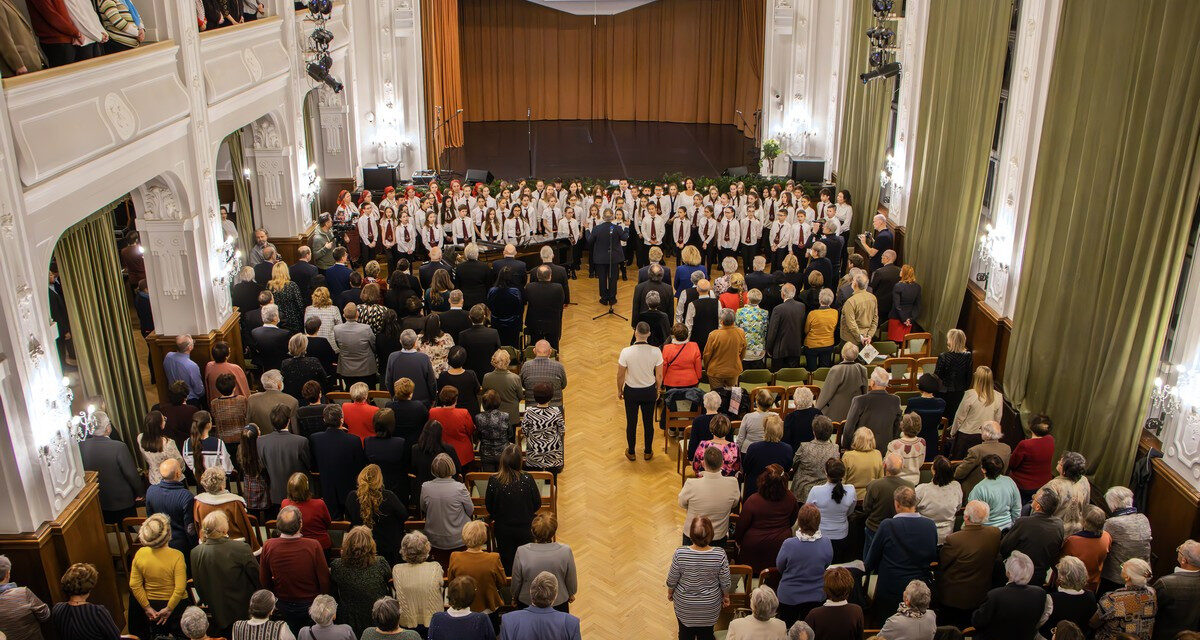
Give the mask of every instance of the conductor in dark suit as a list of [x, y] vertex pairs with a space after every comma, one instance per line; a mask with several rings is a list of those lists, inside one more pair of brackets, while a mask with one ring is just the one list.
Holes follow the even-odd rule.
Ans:
[[290, 332], [278, 326], [279, 320], [279, 308], [272, 303], [263, 307], [262, 312], [263, 326], [251, 330], [251, 336], [257, 352], [258, 365], [262, 371], [274, 369], [279, 369], [284, 358], [288, 356], [288, 343], [291, 336]]
[[562, 319], [565, 300], [565, 293], [562, 286], [551, 281], [551, 271], [548, 266], [543, 264], [534, 271], [535, 281], [529, 283], [525, 288], [525, 297], [527, 301], [525, 320], [526, 333], [530, 336], [530, 341], [534, 343], [541, 339], [547, 340], [553, 348], [557, 350], [562, 331]]
[[433, 247], [429, 249], [429, 260], [421, 265], [418, 270], [419, 280], [423, 289], [428, 289], [432, 283], [432, 279], [436, 271], [440, 269], [445, 269], [454, 282], [456, 273], [454, 267], [448, 262], [443, 259], [443, 254], [441, 248], [437, 247]]
[[517, 246], [510, 244], [506, 244], [503, 250], [503, 257], [493, 262], [491, 266], [492, 282], [489, 284], [489, 288], [497, 282], [500, 274], [506, 266], [510, 269], [509, 276], [510, 282], [514, 283], [518, 286], [524, 286], [527, 282], [527, 266], [523, 261], [516, 259]]
[[494, 353], [502, 347], [498, 331], [485, 325], [487, 314], [486, 304], [477, 304], [471, 308], [468, 315], [471, 322], [471, 327], [462, 330], [456, 340], [456, 344], [467, 350], [467, 360], [465, 368], [474, 371], [479, 380], [492, 371], [491, 359]]
[[795, 293], [795, 286], [789, 282], [781, 286], [782, 303], [778, 304], [770, 313], [766, 341], [766, 350], [773, 362], [780, 367], [794, 368], [800, 366], [800, 359], [804, 352], [803, 332], [807, 311], [804, 304], [794, 299]]
[[[479, 260], [479, 246], [474, 243], [469, 243], [463, 250], [465, 261], [458, 265], [456, 285], [462, 292], [464, 309], [469, 309], [475, 305], [485, 302], [487, 291], [495, 284], [495, 276], [490, 266]], [[446, 329], [444, 321], [442, 330]]]
[[665, 270], [661, 264], [652, 264], [647, 267], [648, 271], [648, 279], [635, 287], [632, 304], [631, 316], [631, 325], [636, 328], [636, 323], [641, 314], [647, 310], [646, 296], [651, 290], [659, 293], [660, 301], [669, 301], [674, 299], [674, 293], [670, 283], [664, 281]]
[[619, 266], [625, 262], [624, 247], [620, 244], [628, 240], [628, 230], [612, 224], [613, 214], [610, 209], [606, 209], [603, 214], [604, 221], [593, 229], [589, 238], [589, 249], [599, 277], [600, 303], [612, 305], [616, 303], [616, 284]]
[[110, 439], [111, 423], [106, 413], [98, 411], [93, 414], [97, 427], [93, 434], [79, 444], [83, 467], [87, 471], [94, 471], [98, 473], [100, 491], [99, 499], [105, 524], [119, 524], [123, 518], [136, 516], [136, 501], [144, 495], [144, 486], [129, 448], [124, 443]]
[[331, 404], [324, 409], [323, 418], [326, 427], [325, 431], [313, 434], [312, 441], [316, 470], [320, 473], [322, 496], [333, 518], [340, 520], [344, 517], [347, 495], [356, 488], [357, 475], [366, 464], [366, 460], [361, 439], [343, 429], [343, 415], [341, 405]]
[[896, 257], [896, 252], [890, 249], [883, 252], [881, 258], [882, 266], [871, 273], [870, 285], [877, 300], [880, 320], [880, 324], [884, 325], [891, 312], [893, 304], [893, 293], [895, 286], [900, 281], [900, 267], [894, 264]]

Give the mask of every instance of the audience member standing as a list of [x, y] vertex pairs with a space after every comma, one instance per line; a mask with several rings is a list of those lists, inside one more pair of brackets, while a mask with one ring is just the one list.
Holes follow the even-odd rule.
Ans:
[[1168, 640], [1176, 638], [1178, 632], [1186, 630], [1197, 630], [1200, 626], [1200, 574], [1200, 542], [1193, 540], [1187, 540], [1177, 548], [1177, 567], [1173, 573], [1160, 577], [1152, 586], [1157, 598], [1157, 614], [1154, 625], [1154, 640]]
[[732, 309], [721, 309], [719, 313], [720, 328], [710, 333], [703, 349], [703, 361], [709, 384], [712, 388], [733, 387], [737, 386], [739, 377], [742, 371], [747, 347], [746, 334], [734, 325], [735, 313]]
[[355, 487], [357, 476], [366, 463], [361, 440], [344, 429], [342, 408], [335, 404], [327, 407], [324, 413], [325, 431], [312, 435], [312, 446], [316, 469], [321, 475], [322, 496], [332, 516], [336, 519], [341, 519], [346, 511], [346, 498]]
[[1062, 521], [1054, 515], [1059, 505], [1059, 497], [1055, 492], [1044, 489], [1035, 494], [1032, 502], [1030, 515], [1020, 517], [1004, 537], [1001, 546], [1001, 554], [1006, 557], [1015, 551], [1021, 551], [1033, 564], [1033, 572], [1030, 581], [1036, 585], [1045, 584], [1047, 571], [1057, 562], [1061, 554], [1061, 548], [1064, 537]]
[[841, 421], [846, 419], [853, 398], [866, 393], [868, 385], [868, 372], [866, 367], [856, 361], [859, 353], [858, 347], [851, 343], [847, 343], [842, 346], [841, 354], [842, 360], [830, 369], [815, 404], [816, 408], [833, 421]]
[[854, 277], [852, 283], [854, 292], [841, 308], [841, 316], [840, 335], [842, 340], [861, 348], [872, 340], [877, 330], [879, 321], [877, 303], [875, 297], [867, 291], [867, 276], [859, 274]]
[[[1151, 556], [1151, 544], [1152, 534], [1149, 519], [1135, 508], [1133, 492], [1125, 487], [1117, 486], [1109, 489], [1105, 494], [1105, 500], [1110, 511], [1110, 516], [1106, 521], [1103, 528], [1112, 538], [1112, 543], [1102, 571], [1100, 594], [1119, 588], [1121, 583], [1120, 567], [1127, 559], [1138, 558], [1149, 561]], [[1200, 567], [1200, 555], [1194, 564]], [[1200, 618], [1200, 607], [1195, 614]]]
[[889, 443], [899, 435], [899, 426], [901, 415], [900, 397], [889, 392], [890, 375], [887, 370], [877, 366], [871, 373], [867, 393], [854, 397], [851, 401], [846, 416], [842, 441], [843, 448], [849, 448], [852, 434], [860, 427], [870, 428], [873, 433], [877, 446], [882, 453], [886, 451]]
[[171, 547], [186, 555], [195, 544], [197, 531], [193, 516], [193, 507], [194, 497], [185, 484], [182, 467], [177, 460], [169, 458], [159, 464], [159, 473], [162, 480], [148, 488], [146, 495], [146, 512], [148, 517], [159, 512], [169, 519], [172, 531], [168, 537]]
[[0, 555], [0, 627], [7, 636], [6, 640], [42, 640], [40, 624], [49, 620], [51, 615], [50, 608], [31, 591], [25, 587], [19, 586], [11, 580], [12, 563], [6, 556]]
[[700, 639], [713, 637], [713, 628], [723, 607], [729, 604], [728, 592], [731, 584], [728, 559], [723, 548], [711, 546], [713, 535], [712, 523], [704, 516], [693, 520], [689, 531], [690, 545], [681, 547], [675, 551], [667, 577], [667, 598], [672, 601], [678, 624], [680, 640]]
[[145, 488], [128, 447], [124, 443], [111, 439], [111, 422], [106, 412], [98, 411], [93, 414], [96, 426], [92, 435], [78, 444], [84, 470], [98, 472], [99, 499], [105, 524], [119, 524], [124, 518], [136, 516], [136, 502], [145, 494]]
[[525, 399], [527, 404], [534, 400], [533, 391], [536, 384], [545, 383], [550, 385], [552, 396], [549, 405], [561, 408], [563, 404], [563, 391], [567, 385], [567, 376], [564, 367], [557, 359], [553, 358], [554, 352], [547, 340], [539, 340], [534, 346], [534, 358], [525, 362], [521, 367], [520, 374], [522, 385], [525, 391]]
[[219, 635], [228, 637], [235, 621], [248, 618], [248, 604], [253, 593], [261, 587], [258, 561], [245, 541], [232, 540], [228, 537], [229, 527], [226, 513], [213, 511], [204, 517], [201, 530], [204, 540], [190, 552], [190, 565], [195, 588], [212, 618], [213, 627]]
[[864, 559], [867, 570], [878, 575], [873, 601], [874, 618], [881, 620], [894, 611], [901, 600], [906, 586], [913, 580], [927, 581], [931, 578], [930, 564], [938, 560], [937, 537], [936, 527], [932, 521], [916, 513], [916, 496], [912, 487], [904, 486], [894, 490], [892, 498], [895, 515], [884, 520], [879, 525], [878, 530], [872, 538]]
[[[317, 596], [330, 591], [330, 575], [323, 551], [319, 543], [301, 535], [302, 520], [300, 509], [293, 507], [286, 507], [281, 510], [277, 519], [277, 527], [281, 536], [267, 540], [260, 554], [260, 580], [264, 588], [271, 591], [278, 600], [276, 604], [292, 633], [298, 633], [301, 627], [312, 624], [308, 614], [308, 608]], [[251, 599], [251, 615], [253, 616], [254, 600], [257, 594]]]
[[947, 331], [947, 350], [938, 355], [934, 372], [943, 383], [944, 388], [940, 395], [946, 402], [945, 415], [952, 418], [957, 415], [957, 411], [965, 393], [972, 385], [973, 356], [966, 346], [966, 335], [962, 330], [955, 328]]
[[621, 350], [618, 360], [617, 377], [617, 397], [623, 400], [625, 406], [627, 447], [625, 455], [628, 460], [634, 461], [638, 416], [640, 412], [643, 426], [644, 442], [643, 457], [649, 461], [653, 455], [652, 449], [654, 425], [653, 414], [658, 398], [658, 389], [663, 383], [663, 352], [646, 342], [650, 334], [650, 327], [644, 322], [640, 322], [635, 329], [635, 343]]
[[944, 623], [964, 627], [970, 624], [970, 616], [984, 601], [992, 585], [992, 574], [1000, 550], [1001, 534], [998, 529], [984, 524], [989, 516], [989, 509], [986, 503], [979, 501], [971, 501], [964, 507], [962, 528], [958, 532], [949, 533], [940, 549], [937, 576], [939, 599], [939, 619]]
[[[951, 446], [951, 459], [965, 459], [969, 449], [981, 443], [983, 439], [981, 431], [984, 424], [989, 421], [999, 423], [1002, 417], [1003, 397], [994, 387], [992, 372], [989, 367], [981, 366], [976, 368], [971, 389], [966, 390], [954, 416], [951, 428], [953, 439]], [[1006, 445], [1003, 457], [1007, 465], [1011, 451]]]

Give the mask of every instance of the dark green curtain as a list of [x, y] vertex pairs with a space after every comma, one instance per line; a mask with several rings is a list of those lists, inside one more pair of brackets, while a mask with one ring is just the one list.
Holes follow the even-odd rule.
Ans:
[[905, 261], [913, 265], [922, 288], [921, 325], [935, 335], [935, 342], [942, 343], [946, 332], [956, 325], [968, 280], [985, 186], [987, 167], [1001, 91], [1012, 5], [1011, 0], [935, 0], [930, 4], [928, 30], [920, 91], [918, 123], [914, 138], [915, 151], [907, 220]]
[[875, 24], [869, 0], [856, 0], [853, 4], [848, 70], [845, 80], [845, 103], [842, 119], [838, 164], [836, 171], [838, 187], [850, 191], [854, 204], [855, 218], [852, 222], [852, 233], [859, 233], [877, 210], [880, 194], [880, 172], [883, 167], [886, 149], [891, 97], [898, 80], [892, 78], [875, 80], [865, 85], [859, 80], [859, 74], [868, 70], [869, 43], [863, 34]]
[[250, 250], [254, 242], [254, 233], [255, 227], [252, 206], [252, 199], [250, 195], [244, 171], [246, 165], [242, 139], [242, 130], [238, 129], [226, 137], [224, 142], [227, 146], [230, 154], [234, 193], [237, 212], [235, 220], [239, 238], [239, 246], [243, 253], [248, 258]]
[[133, 442], [148, 407], [135, 347], [128, 292], [121, 275], [121, 266], [115, 242], [112, 210], [115, 205], [110, 205], [70, 228], [61, 236], [54, 253], [61, 277], [84, 394], [89, 397], [99, 396], [121, 438], [130, 448], [135, 460], [140, 459]]
[[1128, 483], [1154, 369], [1163, 345], [1200, 186], [1200, 119], [1200, 3], [1193, 0], [1066, 0], [1060, 25], [1041, 140], [1005, 378], [1005, 390], [1023, 411], [1045, 412], [1054, 418], [1058, 451], [1080, 451], [1087, 459], [1097, 487]]

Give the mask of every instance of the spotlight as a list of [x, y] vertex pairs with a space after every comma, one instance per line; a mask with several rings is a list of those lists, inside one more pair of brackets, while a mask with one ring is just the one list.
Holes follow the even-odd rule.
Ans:
[[341, 82], [330, 76], [327, 69], [314, 62], [307, 63], [307, 75], [314, 80], [325, 84], [336, 93], [340, 93], [344, 87]]
[[869, 64], [873, 67], [879, 67], [884, 64], [884, 60], [885, 56], [883, 51], [879, 50], [872, 50], [869, 56]]
[[327, 49], [329, 44], [334, 38], [333, 33], [327, 29], [323, 28], [317, 28], [312, 31], [310, 37], [319, 49]]
[[862, 84], [866, 84], [870, 81], [877, 78], [886, 78], [899, 75], [901, 70], [901, 64], [898, 62], [893, 62], [859, 75]]
[[332, 0], [309, 0], [308, 7], [311, 14], [318, 15], [330, 15], [332, 11]]

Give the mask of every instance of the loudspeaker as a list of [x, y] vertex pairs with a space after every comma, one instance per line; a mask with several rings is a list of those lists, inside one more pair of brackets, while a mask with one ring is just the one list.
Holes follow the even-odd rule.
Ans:
[[437, 177], [437, 173], [431, 170], [417, 170], [412, 175], [412, 183], [415, 185], [427, 185]]
[[363, 167], [363, 184], [365, 189], [375, 191], [380, 191], [389, 186], [394, 187], [397, 181], [397, 174], [395, 165], [379, 165], [375, 167]]
[[739, 166], [727, 168], [723, 173], [724, 176], [733, 177], [743, 177], [749, 175], [749, 167], [742, 165], [744, 166]]
[[468, 185], [473, 185], [477, 183], [483, 183], [487, 184], [494, 181], [494, 176], [489, 170], [467, 169], [465, 176], [465, 183]]
[[793, 160], [791, 168], [791, 179], [801, 182], [815, 183], [818, 184], [822, 183], [824, 179], [824, 161], [818, 160]]

